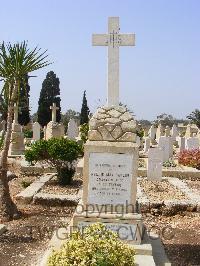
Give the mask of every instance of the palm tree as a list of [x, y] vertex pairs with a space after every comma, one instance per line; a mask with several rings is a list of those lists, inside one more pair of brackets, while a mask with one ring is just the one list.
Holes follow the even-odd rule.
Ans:
[[7, 129], [4, 140], [0, 161], [0, 221], [7, 221], [11, 219], [16, 218], [20, 215], [18, 210], [16, 206], [12, 200], [10, 195], [7, 177], [7, 160], [8, 152], [10, 144], [12, 127], [12, 121], [14, 109], [14, 104], [18, 102], [20, 86], [21, 81], [26, 74], [49, 65], [50, 63], [47, 59], [48, 56], [45, 51], [41, 52], [39, 48], [29, 49], [26, 41], [12, 45], [10, 43], [6, 44], [2, 43], [0, 46], [0, 78], [4, 81], [4, 85], [2, 90], [2, 94], [4, 99], [7, 104]]

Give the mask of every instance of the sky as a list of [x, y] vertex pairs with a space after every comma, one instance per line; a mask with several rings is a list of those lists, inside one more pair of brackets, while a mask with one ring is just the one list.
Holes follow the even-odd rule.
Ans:
[[120, 47], [120, 102], [127, 105], [135, 114], [137, 119], [144, 119], [153, 120], [162, 113], [172, 114], [175, 118], [184, 118], [196, 108], [200, 108], [200, 4], [200, 0], [60, 0], [28, 0], [6, 1], [0, 0], [0, 42], [4, 41], [13, 43], [27, 40], [30, 47], [38, 46], [48, 50], [49, 58], [53, 64], [32, 74], [37, 76], [29, 80], [31, 88], [30, 99], [31, 113], [37, 112], [38, 101], [43, 81], [48, 71], [53, 70], [60, 79], [61, 103], [63, 114], [69, 108], [80, 112], [82, 101], [83, 91], [86, 90], [89, 108], [93, 112], [100, 106], [106, 104], [107, 86], [107, 47], [92, 46], [92, 33], [107, 33], [108, 16], [120, 16], [120, 32], [125, 33], [136, 33], [136, 45], [132, 47]]

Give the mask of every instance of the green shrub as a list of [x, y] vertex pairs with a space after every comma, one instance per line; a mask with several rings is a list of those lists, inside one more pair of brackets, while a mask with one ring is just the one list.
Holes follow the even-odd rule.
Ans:
[[98, 223], [89, 226], [85, 228], [83, 233], [77, 232], [72, 234], [70, 238], [66, 242], [59, 251], [54, 251], [52, 255], [48, 258], [48, 266], [70, 266], [74, 265], [85, 266], [131, 266], [135, 265], [134, 258], [135, 252], [133, 248], [127, 245], [117, 238], [117, 234], [113, 232], [106, 229], [105, 225]]
[[55, 167], [57, 171], [58, 179], [59, 183], [62, 185], [70, 184], [75, 171], [75, 166], [74, 164], [82, 150], [80, 146], [76, 141], [62, 138], [60, 139], [53, 138], [48, 140], [40, 140], [31, 145], [30, 149], [25, 152], [25, 159], [32, 164], [41, 161], [48, 163], [50, 167]]
[[81, 139], [83, 142], [84, 144], [86, 142], [88, 138], [89, 124], [87, 123], [85, 123], [81, 125], [80, 128], [80, 133]]
[[32, 184], [32, 181], [28, 181], [30, 180], [26, 181], [28, 180], [22, 180], [21, 183], [22, 187], [25, 188], [26, 188]]
[[24, 131], [24, 137], [27, 138], [32, 138], [33, 136], [33, 131], [27, 129], [25, 130]]
[[170, 160], [163, 162], [163, 167], [176, 167], [177, 165], [173, 160]]

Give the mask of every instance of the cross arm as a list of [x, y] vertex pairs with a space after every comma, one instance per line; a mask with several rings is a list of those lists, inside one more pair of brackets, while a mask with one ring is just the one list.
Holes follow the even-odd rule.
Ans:
[[120, 44], [120, 46], [134, 46], [135, 44], [135, 34], [119, 34]]
[[108, 44], [108, 35], [106, 34], [93, 34], [92, 37], [92, 45], [95, 46], [107, 46]]

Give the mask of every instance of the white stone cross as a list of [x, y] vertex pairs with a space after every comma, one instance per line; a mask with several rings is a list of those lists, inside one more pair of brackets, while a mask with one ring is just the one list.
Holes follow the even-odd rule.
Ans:
[[108, 68], [107, 87], [108, 85], [107, 105], [110, 106], [114, 105], [115, 106], [119, 105], [119, 46], [134, 46], [135, 44], [135, 35], [133, 34], [120, 34], [119, 31], [120, 30], [119, 25], [119, 17], [109, 17], [108, 20], [108, 34], [93, 34], [92, 37], [92, 42], [93, 46], [108, 46]]
[[59, 107], [56, 107], [56, 103], [53, 103], [53, 106], [50, 106], [50, 108], [52, 111], [52, 121], [55, 122], [56, 122], [56, 111], [59, 110]]
[[14, 123], [17, 124], [18, 124], [18, 105], [16, 104], [14, 104]]

